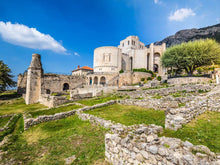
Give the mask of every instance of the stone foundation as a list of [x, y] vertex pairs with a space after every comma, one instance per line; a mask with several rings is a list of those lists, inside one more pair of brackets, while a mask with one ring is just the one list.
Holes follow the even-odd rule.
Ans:
[[167, 83], [173, 85], [183, 84], [198, 83], [203, 83], [201, 82], [205, 83], [213, 79], [205, 77], [180, 77], [178, 78], [171, 78], [167, 80]]
[[58, 106], [59, 105], [69, 102], [71, 102], [65, 97], [67, 96], [50, 96], [50, 94], [42, 94], [39, 99], [39, 102], [44, 105], [49, 107], [49, 108]]
[[166, 113], [165, 128], [176, 130], [182, 127], [183, 124], [187, 124], [189, 122], [193, 119], [206, 111], [216, 111], [220, 112], [220, 90], [219, 86], [217, 86], [210, 92], [207, 95], [203, 96], [198, 96], [193, 99], [189, 102], [187, 102], [185, 107], [177, 108], [171, 108], [166, 110]]
[[125, 95], [126, 95], [130, 96], [130, 98], [146, 98], [150, 96], [148, 95], [154, 95], [167, 96], [173, 93], [181, 92], [190, 93], [192, 92], [197, 93], [201, 90], [206, 91], [206, 92], [211, 90], [212, 89], [214, 85], [213, 86], [209, 85], [195, 84], [197, 85], [180, 85], [166, 88], [154, 89], [141, 90], [137, 91], [124, 92], [120, 92], [120, 94]]
[[[41, 123], [64, 118], [74, 115], [75, 115], [76, 111], [83, 111], [81, 112], [89, 110], [96, 108], [102, 107], [108, 105], [114, 104], [117, 101], [111, 101], [104, 103], [95, 105], [93, 106], [84, 107], [77, 110], [74, 110], [66, 112], [57, 113], [53, 115], [45, 115], [39, 116], [36, 118], [27, 118], [27, 116], [25, 115], [23, 115], [24, 121], [24, 129], [26, 130], [34, 125], [40, 124]], [[48, 108], [47, 110], [49, 110]]]
[[146, 108], [151, 108], [157, 110], [166, 110], [168, 108], [178, 108], [180, 103], [185, 103], [193, 99], [191, 98], [193, 97], [183, 97], [173, 98], [172, 96], [168, 96], [160, 99], [146, 98], [148, 99], [132, 99], [118, 100], [118, 102], [119, 104], [130, 105], [138, 106]]
[[161, 126], [151, 125], [146, 126], [144, 125], [139, 125], [138, 128], [128, 132], [127, 134], [111, 134], [109, 133], [105, 135], [105, 152], [106, 160], [114, 165], [130, 165], [128, 164], [143, 165], [149, 164], [156, 165], [173, 165], [177, 164], [186, 165], [201, 165], [205, 164], [216, 165], [220, 163], [220, 159], [217, 159], [216, 154], [212, 152], [205, 146], [199, 145], [195, 146], [187, 141], [184, 142], [179, 139], [174, 138], [162, 137], [158, 137], [157, 133], [161, 133], [163, 129]]

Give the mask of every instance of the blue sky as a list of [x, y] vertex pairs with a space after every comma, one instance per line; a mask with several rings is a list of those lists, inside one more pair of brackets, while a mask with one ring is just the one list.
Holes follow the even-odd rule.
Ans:
[[68, 73], [79, 65], [82, 66], [86, 65], [92, 67], [93, 63], [93, 52], [95, 48], [102, 46], [118, 46], [119, 42], [130, 35], [135, 35], [139, 36], [140, 40], [146, 44], [161, 40], [168, 36], [173, 34], [179, 30], [190, 28], [198, 28], [215, 24], [220, 23], [220, 0], [138, 0], [58, 0], [0, 0], [0, 60], [2, 60], [11, 68], [14, 75], [16, 76], [20, 73], [22, 73], [29, 67], [32, 53], [38, 53], [42, 55], [42, 59], [43, 67], [45, 72]]

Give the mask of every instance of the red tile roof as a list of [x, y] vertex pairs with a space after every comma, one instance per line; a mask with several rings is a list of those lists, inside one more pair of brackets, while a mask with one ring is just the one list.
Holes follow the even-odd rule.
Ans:
[[78, 68], [72, 71], [83, 70], [88, 70], [93, 71], [93, 68], [91, 68], [87, 66], [82, 66], [84, 67]]

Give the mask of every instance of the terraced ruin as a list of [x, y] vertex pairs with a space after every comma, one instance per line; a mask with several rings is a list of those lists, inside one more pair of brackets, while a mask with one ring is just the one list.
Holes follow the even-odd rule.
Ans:
[[[216, 165], [220, 163], [220, 136], [219, 132], [220, 128], [220, 86], [213, 84], [190, 84], [186, 85], [166, 86], [153, 89], [140, 89], [136, 91], [120, 91], [90, 99], [83, 99], [65, 104], [52, 108], [47, 108], [40, 104], [25, 105], [24, 100], [18, 97], [6, 99], [1, 99], [0, 114], [0, 164], [109, 164], [211, 164]], [[5, 97], [6, 94], [1, 94], [0, 98]]]

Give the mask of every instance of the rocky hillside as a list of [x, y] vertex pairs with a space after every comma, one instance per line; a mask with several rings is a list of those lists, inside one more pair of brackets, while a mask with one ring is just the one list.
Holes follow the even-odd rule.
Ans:
[[162, 43], [166, 43], [166, 46], [169, 47], [173, 45], [183, 43], [181, 42], [186, 42], [195, 40], [199, 39], [210, 38], [216, 39], [216, 41], [220, 42], [220, 24], [215, 25], [211, 26], [210, 26], [198, 29], [188, 29], [179, 31], [174, 35], [170, 36], [166, 38], [161, 41], [156, 42], [153, 44], [157, 45], [161, 45]]

